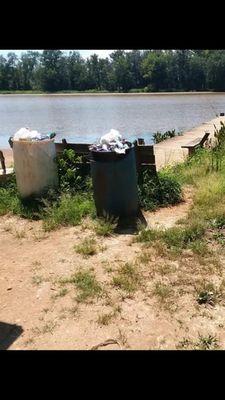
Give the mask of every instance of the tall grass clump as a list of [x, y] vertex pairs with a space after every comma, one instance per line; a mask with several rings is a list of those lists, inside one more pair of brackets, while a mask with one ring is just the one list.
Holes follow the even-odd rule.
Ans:
[[203, 224], [195, 222], [197, 223], [190, 224], [184, 227], [180, 227], [178, 226], [169, 228], [164, 230], [156, 229], [152, 229], [142, 230], [137, 237], [135, 241], [146, 243], [153, 243], [157, 241], [164, 242], [168, 248], [173, 249], [184, 249], [188, 248], [195, 242], [202, 238], [204, 234], [205, 230], [205, 226]]
[[225, 126], [221, 121], [221, 125], [220, 129], [215, 129], [215, 134], [214, 143], [212, 143], [211, 148], [197, 150], [195, 154], [184, 163], [180, 164], [173, 168], [173, 173], [181, 184], [188, 184], [193, 186], [194, 188], [193, 206], [191, 208], [187, 218], [189, 222], [199, 220], [204, 224], [219, 220], [225, 220]]
[[11, 178], [4, 182], [0, 184], [0, 215], [10, 214], [15, 214], [28, 219], [37, 219], [41, 218], [43, 208], [43, 204], [42, 199], [37, 199], [33, 197], [26, 200], [21, 199], [19, 193], [17, 189], [15, 175], [14, 173]]
[[139, 177], [139, 182], [138, 186], [139, 198], [141, 207], [145, 210], [155, 210], [156, 208], [171, 205], [178, 203], [182, 200], [182, 191], [181, 186], [176, 176], [168, 169], [163, 169], [165, 170], [159, 171], [157, 175], [148, 170], [143, 170]]
[[61, 226], [73, 226], [77, 225], [81, 222], [82, 218], [88, 215], [94, 215], [95, 211], [93, 201], [91, 197], [83, 194], [78, 194], [74, 196], [67, 194], [63, 194], [60, 198], [60, 200], [46, 207], [44, 216], [43, 221], [44, 229], [47, 231], [53, 230]]

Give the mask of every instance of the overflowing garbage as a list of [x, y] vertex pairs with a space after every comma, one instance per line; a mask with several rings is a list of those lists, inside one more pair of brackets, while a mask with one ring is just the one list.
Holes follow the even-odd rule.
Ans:
[[54, 140], [50, 140], [53, 136], [53, 134], [42, 134], [36, 130], [32, 130], [29, 128], [22, 128], [18, 131], [17, 131], [12, 139], [12, 143], [14, 166], [16, 177], [17, 188], [21, 198], [26, 199], [32, 196], [41, 197], [51, 188], [56, 188], [58, 185], [58, 175], [57, 166], [55, 161], [56, 157], [56, 149]]
[[13, 141], [35, 141], [48, 140], [54, 138], [56, 134], [54, 133], [47, 134], [43, 134], [39, 132], [36, 130], [32, 130], [29, 128], [25, 128], [23, 127], [16, 132], [13, 137]]
[[131, 147], [133, 145], [132, 144], [126, 141], [119, 132], [118, 130], [112, 129], [109, 132], [101, 137], [99, 142], [94, 144], [89, 147], [90, 151], [105, 152], [115, 152], [119, 154], [125, 154], [127, 149]]

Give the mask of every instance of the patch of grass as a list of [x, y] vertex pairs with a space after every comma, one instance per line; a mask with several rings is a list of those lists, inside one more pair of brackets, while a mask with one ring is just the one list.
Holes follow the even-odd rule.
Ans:
[[170, 169], [166, 168], [162, 170], [155, 175], [147, 169], [143, 171], [141, 175], [139, 173], [139, 182], [138, 186], [139, 196], [141, 207], [145, 210], [154, 210], [159, 207], [170, 205], [174, 205], [182, 200], [182, 195], [181, 186], [176, 177], [171, 171]]
[[12, 233], [13, 229], [13, 225], [11, 224], [5, 224], [7, 225], [3, 226], [4, 231], [7, 232]]
[[209, 249], [206, 242], [204, 240], [200, 240], [198, 239], [193, 242], [192, 241], [188, 247], [190, 249], [196, 254], [200, 256], [205, 256], [205, 255], [210, 253]]
[[130, 263], [125, 263], [127, 264], [122, 265], [118, 271], [116, 276], [113, 276], [113, 280], [112, 281], [113, 286], [117, 287], [129, 294], [134, 293], [139, 287], [141, 282], [141, 278], [139, 273], [135, 265]]
[[21, 230], [15, 229], [14, 234], [15, 237], [19, 239], [25, 238], [26, 237], [26, 233], [25, 229], [19, 229]]
[[84, 257], [91, 256], [97, 254], [97, 243], [95, 239], [93, 238], [85, 238], [80, 244], [75, 246], [74, 248], [76, 252], [84, 256]]
[[32, 331], [35, 335], [39, 335], [49, 333], [53, 334], [53, 332], [55, 328], [57, 325], [58, 324], [54, 321], [50, 321], [46, 323], [42, 328], [36, 327], [32, 329]]
[[77, 316], [78, 312], [78, 305], [75, 305], [71, 307], [68, 311], [69, 311], [70, 315], [74, 317], [75, 316]]
[[103, 314], [99, 316], [97, 321], [99, 325], [108, 325], [111, 321], [117, 314], [121, 312], [121, 307], [119, 305], [114, 307], [112, 312]]
[[50, 231], [56, 229], [61, 226], [75, 226], [81, 223], [83, 217], [94, 214], [94, 205], [93, 200], [86, 195], [79, 194], [74, 196], [68, 195], [62, 195], [59, 201], [56, 202], [46, 208], [43, 222], [43, 226], [45, 231]]
[[198, 341], [195, 345], [195, 348], [201, 350], [214, 350], [219, 348], [218, 341], [217, 337], [212, 335], [209, 335], [205, 336], [199, 335], [199, 337]]
[[165, 243], [168, 248], [173, 248], [184, 249], [188, 247], [192, 243], [202, 237], [205, 231], [204, 227], [198, 223], [183, 227], [174, 226], [176, 227], [169, 228], [165, 230], [153, 229], [148, 229], [140, 232], [136, 239], [137, 242], [149, 243], [153, 243], [159, 240]]
[[162, 235], [162, 231], [157, 229], [144, 229], [146, 230], [141, 230], [138, 235], [134, 238], [134, 241], [139, 242], [147, 243], [150, 242], [150, 243], [155, 241], [161, 239]]
[[38, 286], [39, 285], [44, 281], [44, 278], [43, 277], [39, 275], [36, 275], [32, 277], [32, 282], [33, 284]]
[[42, 331], [43, 334], [49, 333], [53, 334], [53, 332], [56, 326], [57, 326], [56, 322], [52, 321], [51, 321], [47, 323], [43, 326]]
[[215, 219], [211, 221], [211, 226], [214, 228], [219, 228], [217, 229], [225, 228], [225, 215], [221, 215], [215, 218]]
[[199, 335], [198, 340], [194, 341], [188, 338], [184, 338], [180, 341], [176, 347], [177, 349], [182, 350], [214, 350], [219, 349], [219, 344], [218, 339], [217, 337], [210, 334], [206, 336]]
[[45, 239], [49, 236], [45, 233], [47, 232], [39, 231], [37, 231], [32, 234], [34, 235], [32, 235], [34, 240], [39, 242], [44, 239]]
[[214, 232], [213, 235], [213, 239], [219, 244], [223, 246], [225, 245], [225, 235], [221, 232]]
[[68, 293], [68, 289], [66, 288], [63, 288], [61, 289], [60, 290], [55, 296], [54, 294], [54, 298], [63, 297]]
[[84, 302], [91, 298], [100, 296], [102, 293], [102, 288], [101, 286], [92, 273], [88, 272], [84, 272], [80, 271], [81, 272], [77, 272], [74, 276], [74, 283], [76, 286], [80, 291], [79, 295], [77, 297], [77, 301], [80, 302]]
[[137, 259], [139, 263], [140, 261], [140, 263], [145, 265], [148, 264], [151, 260], [151, 254], [150, 254], [147, 252], [142, 252], [138, 257]]
[[108, 325], [112, 319], [114, 315], [113, 313], [109, 313], [107, 314], [108, 313], [100, 315], [99, 316], [97, 321], [99, 325]]
[[197, 302], [200, 304], [208, 304], [212, 306], [214, 306], [219, 300], [221, 296], [221, 292], [217, 290], [213, 284], [211, 283], [203, 283], [201, 287], [197, 289]]
[[191, 346], [193, 346], [193, 341], [192, 341], [188, 338], [184, 338], [180, 341], [179, 342], [176, 347], [177, 350], [186, 350], [190, 349]]
[[94, 225], [94, 228], [95, 232], [98, 236], [102, 236], [106, 237], [107, 236], [111, 236], [115, 229], [117, 225], [117, 221], [116, 220], [112, 218], [107, 217], [105, 218], [98, 218]]
[[13, 188], [8, 188], [0, 187], [0, 215], [4, 215], [10, 213], [15, 213], [18, 211], [20, 203], [19, 200], [18, 196], [16, 192]]
[[155, 285], [153, 292], [153, 294], [157, 296], [159, 298], [160, 302], [165, 303], [170, 296], [171, 296], [173, 291], [171, 287], [170, 286], [165, 284], [161, 282], [156, 282]]
[[59, 283], [63, 285], [68, 284], [73, 284], [79, 291], [79, 293], [76, 299], [79, 302], [85, 302], [95, 297], [99, 297], [103, 294], [103, 290], [100, 284], [96, 279], [95, 275], [90, 271], [79, 271], [69, 277], [70, 278], [64, 278], [59, 280]]
[[176, 267], [174, 265], [166, 264], [161, 264], [163, 265], [159, 265], [158, 270], [161, 275], [167, 275], [171, 273], [174, 273], [176, 271]]
[[188, 158], [186, 162], [178, 164], [171, 169], [181, 184], [186, 184], [195, 186], [199, 183], [197, 181], [208, 174], [211, 162], [210, 155], [210, 151], [205, 149], [198, 149], [193, 156]]

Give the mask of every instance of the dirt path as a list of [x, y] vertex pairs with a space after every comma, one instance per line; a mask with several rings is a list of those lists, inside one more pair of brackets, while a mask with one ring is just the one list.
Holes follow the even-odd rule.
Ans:
[[[121, 348], [140, 349], [174, 347], [178, 339], [176, 323], [165, 317], [165, 313], [158, 311], [154, 300], [141, 291], [134, 296], [122, 298], [118, 291], [109, 285], [113, 275], [121, 263], [132, 262], [143, 253], [139, 243], [132, 243], [133, 235], [118, 235], [108, 238], [97, 238], [98, 244], [104, 248], [97, 254], [86, 259], [74, 252], [74, 245], [78, 243], [85, 237], [93, 235], [88, 226], [65, 228], [47, 234], [42, 231], [41, 222], [30, 222], [14, 216], [0, 217], [0, 252], [1, 256], [0, 275], [0, 322], [19, 325], [24, 331], [11, 345], [9, 349], [90, 349], [94, 346], [109, 339], [113, 339], [116, 343], [107, 345], [102, 349], [117, 349]], [[79, 270], [86, 270], [92, 268], [98, 280], [108, 288], [109, 297], [105, 299], [96, 299], [90, 304], [76, 303], [74, 288], [62, 295], [61, 289], [56, 282], [59, 278], [64, 278]], [[189, 192], [185, 196], [186, 202], [176, 206], [163, 209], [153, 213], [145, 213], [146, 219], [153, 225], [164, 223], [166, 227], [174, 225], [178, 219], [185, 216], [191, 204]], [[116, 313], [107, 325], [99, 324], [98, 320], [101, 315]], [[115, 307], [119, 307], [120, 311], [115, 313]]]
[[[101, 344], [100, 349], [175, 349], [183, 339], [189, 337], [197, 340], [198, 334], [219, 336], [220, 346], [225, 347], [225, 335], [222, 328], [225, 324], [224, 310], [222, 306], [197, 308], [194, 286], [176, 286], [178, 282], [198, 278], [198, 272], [192, 272], [196, 262], [187, 254], [181, 259], [168, 259], [156, 248], [148, 248], [134, 241], [134, 235], [114, 235], [108, 238], [96, 237], [88, 220], [81, 226], [62, 228], [50, 233], [44, 232], [40, 221], [32, 222], [13, 216], [0, 217], [0, 249], [1, 259], [0, 270], [0, 348], [6, 348], [6, 342], [3, 338], [4, 329], [1, 327], [1, 323], [10, 324], [15, 327], [11, 334], [12, 342], [8, 347], [10, 349], [90, 349]], [[87, 302], [77, 300], [78, 290], [73, 284], [61, 285], [60, 280], [64, 281], [79, 271], [91, 271], [103, 289], [103, 296], [95, 297]], [[147, 212], [145, 216], [151, 226], [159, 226], [171, 227], [181, 218], [185, 217], [191, 205], [191, 193], [189, 189], [185, 193], [185, 201], [179, 205], [162, 209], [153, 213]], [[134, 266], [137, 261], [137, 273], [141, 274], [143, 282], [137, 290], [129, 295], [112, 285], [113, 279], [118, 273], [119, 268], [127, 263]], [[98, 245], [98, 253], [85, 258], [73, 248], [86, 237], [95, 237]], [[154, 290], [159, 283], [165, 285], [169, 284], [175, 296], [168, 299], [167, 308], [162, 307]], [[16, 334], [16, 326], [23, 331]], [[206, 261], [209, 269], [210, 262]]]

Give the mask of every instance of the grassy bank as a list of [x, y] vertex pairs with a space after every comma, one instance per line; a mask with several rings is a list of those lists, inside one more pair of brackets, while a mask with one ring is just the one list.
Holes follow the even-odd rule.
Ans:
[[[179, 223], [177, 227], [165, 230], [143, 230], [138, 238], [139, 241], [149, 243], [161, 242], [169, 249], [185, 249], [190, 248], [197, 252], [206, 251], [205, 240], [210, 230], [216, 230], [225, 228], [225, 146], [224, 142], [225, 132], [225, 127], [223, 123], [219, 134], [221, 138], [219, 145], [213, 149], [201, 149], [197, 151], [195, 155], [190, 158], [185, 162], [174, 167], [165, 169], [164, 173], [167, 171], [175, 182], [178, 182], [182, 187], [187, 186], [191, 187], [193, 191], [193, 204], [186, 218]], [[220, 239], [224, 236], [222, 232]]]
[[[73, 226], [81, 223], [83, 218], [89, 215], [92, 219], [96, 219], [93, 197], [93, 193], [92, 184], [89, 173], [81, 166], [76, 166], [80, 161], [80, 157], [76, 156], [73, 150], [65, 150], [62, 156], [57, 160], [60, 184], [57, 191], [50, 191], [46, 193], [42, 199], [30, 199], [25, 202], [20, 199], [19, 194], [17, 190], [15, 176], [9, 181], [0, 186], [0, 215], [4, 215], [8, 213], [12, 213], [28, 219], [39, 219], [43, 220], [44, 229], [49, 231], [61, 226]], [[145, 210], [152, 210], [169, 205], [178, 203], [182, 198], [181, 184], [171, 175], [171, 172], [163, 171], [158, 173], [158, 176], [152, 175], [145, 170], [142, 175], [139, 175], [139, 183], [138, 187], [140, 204]], [[106, 221], [99, 221], [98, 226], [95, 227], [96, 233], [105, 236], [112, 229], [113, 221], [107, 216]]]

